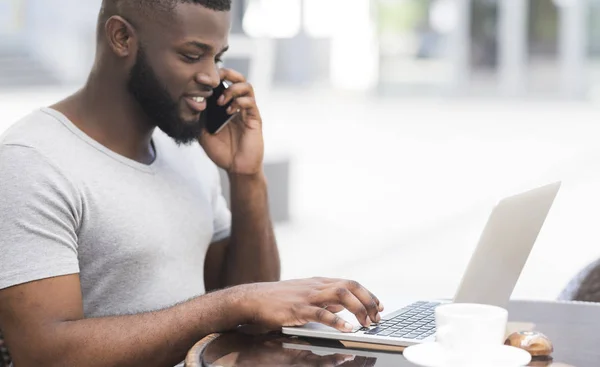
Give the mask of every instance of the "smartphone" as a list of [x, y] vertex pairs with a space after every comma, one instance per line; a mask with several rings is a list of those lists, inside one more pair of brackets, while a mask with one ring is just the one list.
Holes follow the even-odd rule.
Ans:
[[232, 104], [233, 100], [222, 106], [217, 104], [217, 101], [229, 86], [226, 81], [222, 81], [218, 87], [214, 89], [211, 97], [207, 99], [207, 105], [206, 109], [202, 114], [205, 128], [207, 132], [213, 135], [217, 134], [238, 114], [229, 115], [227, 112], [227, 108]]

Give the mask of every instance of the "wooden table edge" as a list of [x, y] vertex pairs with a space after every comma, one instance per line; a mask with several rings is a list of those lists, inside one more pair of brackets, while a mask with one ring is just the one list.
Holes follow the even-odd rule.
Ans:
[[209, 344], [220, 336], [222, 334], [214, 333], [216, 334], [211, 334], [205, 337], [199, 341], [188, 351], [184, 364], [185, 367], [202, 367], [201, 362], [201, 356], [203, 352]]

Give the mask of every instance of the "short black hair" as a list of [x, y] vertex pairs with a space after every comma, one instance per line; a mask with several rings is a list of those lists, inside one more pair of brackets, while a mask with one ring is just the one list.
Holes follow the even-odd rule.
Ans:
[[172, 9], [179, 3], [186, 3], [197, 4], [216, 11], [229, 11], [231, 7], [231, 0], [103, 0], [103, 8], [108, 5], [112, 5], [116, 6], [123, 5], [142, 9], [145, 8]]
[[171, 2], [193, 3], [196, 4], [201, 5], [209, 9], [217, 11], [230, 11], [231, 7], [231, 0], [171, 0]]
[[154, 16], [161, 14], [169, 13], [179, 4], [185, 3], [190, 4], [196, 4], [215, 11], [230, 11], [231, 7], [231, 0], [103, 0], [100, 15], [100, 19], [107, 19], [111, 16], [116, 15], [137, 15]]

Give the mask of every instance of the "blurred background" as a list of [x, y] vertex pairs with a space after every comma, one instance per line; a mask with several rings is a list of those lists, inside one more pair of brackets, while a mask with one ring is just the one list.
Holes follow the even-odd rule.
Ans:
[[[582, 267], [600, 256], [600, 127], [600, 0], [234, 0], [234, 21], [226, 64], [243, 72], [255, 86], [263, 116], [267, 148], [265, 162], [270, 183], [271, 206], [282, 257], [284, 279], [317, 275], [348, 277], [358, 280], [376, 292], [407, 297], [452, 297], [493, 205], [505, 196], [557, 180], [564, 183], [513, 294], [513, 298], [554, 300], [567, 281]], [[48, 105], [81, 87], [93, 62], [95, 46], [95, 23], [101, 0], [0, 0], [0, 133], [31, 110]]]

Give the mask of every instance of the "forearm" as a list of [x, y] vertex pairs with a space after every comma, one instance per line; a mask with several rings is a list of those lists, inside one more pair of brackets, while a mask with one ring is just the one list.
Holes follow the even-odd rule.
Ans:
[[233, 289], [227, 289], [222, 291], [211, 293], [164, 310], [139, 314], [135, 315], [87, 319], [59, 322], [47, 326], [42, 334], [32, 338], [31, 342], [35, 349], [15, 358], [15, 365], [20, 367], [37, 366], [83, 366], [87, 367], [120, 366], [134, 367], [143, 366], [171, 367], [183, 361], [189, 348], [204, 336], [212, 333], [231, 329], [245, 322], [240, 293]]
[[224, 286], [256, 282], [277, 281], [280, 277], [280, 260], [268, 206], [267, 186], [264, 173], [254, 176], [242, 176], [230, 175], [232, 223], [232, 232], [229, 245], [228, 245], [224, 271]]

